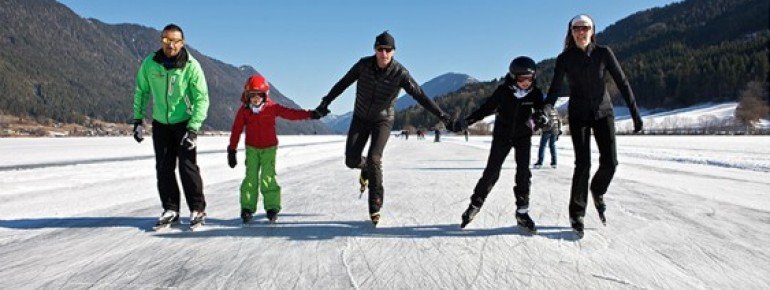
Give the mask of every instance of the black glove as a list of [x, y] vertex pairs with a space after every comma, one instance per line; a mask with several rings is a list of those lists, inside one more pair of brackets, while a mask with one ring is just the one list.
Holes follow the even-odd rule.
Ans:
[[318, 110], [314, 110], [310, 112], [312, 113], [311, 118], [312, 119], [317, 120], [323, 117], [323, 116]]
[[450, 130], [454, 132], [459, 132], [467, 130], [468, 126], [468, 121], [463, 118], [458, 118], [458, 119], [454, 121], [451, 125], [451, 129]]
[[638, 133], [642, 131], [643, 129], [643, 123], [642, 119], [638, 114], [634, 114], [633, 119], [634, 129], [634, 133]]
[[180, 143], [180, 145], [184, 148], [188, 150], [194, 150], [196, 147], [197, 138], [197, 134], [194, 130], [189, 129], [188, 130], [183, 137]]
[[139, 143], [141, 143], [144, 139], [143, 135], [144, 133], [143, 120], [141, 119], [135, 119], [133, 123], [134, 124], [133, 133], [133, 138]]
[[321, 104], [314, 110], [314, 113], [316, 113], [321, 117], [323, 117], [329, 114], [330, 113], [330, 109], [329, 111], [328, 107], [330, 103], [325, 100], [322, 100]]
[[237, 160], [236, 155], [237, 151], [236, 149], [232, 149], [228, 147], [227, 151], [228, 157], [227, 155], [228, 160], [228, 164], [230, 168], [235, 168], [235, 167], [237, 164]]

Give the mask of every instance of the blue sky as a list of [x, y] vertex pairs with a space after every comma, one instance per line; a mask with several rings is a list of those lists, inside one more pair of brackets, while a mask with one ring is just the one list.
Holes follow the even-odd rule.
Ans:
[[[520, 55], [528, 55], [537, 61], [554, 57], [560, 52], [568, 20], [576, 14], [587, 13], [594, 17], [599, 31], [632, 13], [679, 1], [661, 0], [612, 1], [608, 0], [584, 1], [569, 0], [557, 1], [487, 1], [427, 0], [363, 1], [345, 0], [311, 1], [286, 0], [282, 1], [215, 1], [193, 0], [189, 1], [109, 0], [58, 0], [83, 17], [95, 18], [107, 23], [135, 23], [161, 30], [167, 23], [176, 23], [184, 29], [187, 43], [207, 55], [233, 65], [252, 65], [286, 95], [304, 108], [314, 108], [329, 90], [359, 58], [373, 54], [372, 46], [376, 35], [387, 29], [395, 37], [397, 48], [395, 58], [406, 67], [420, 84], [446, 72], [466, 73], [480, 80], [490, 80], [504, 74], [511, 59]], [[353, 110], [355, 83], [331, 105], [332, 113], [339, 114]]]

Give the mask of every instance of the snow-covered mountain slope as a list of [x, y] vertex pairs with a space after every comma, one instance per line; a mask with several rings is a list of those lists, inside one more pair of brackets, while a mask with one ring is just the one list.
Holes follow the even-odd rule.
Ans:
[[[458, 90], [467, 84], [479, 82], [478, 80], [466, 74], [454, 73], [446, 73], [430, 80], [422, 84], [421, 86], [427, 96], [432, 99]], [[410, 95], [405, 94], [397, 99], [395, 107], [396, 111], [400, 111], [418, 103]]]
[[320, 120], [332, 129], [335, 133], [342, 134], [346, 134], [349, 128], [353, 113], [352, 111], [351, 111], [341, 115], [328, 115]]

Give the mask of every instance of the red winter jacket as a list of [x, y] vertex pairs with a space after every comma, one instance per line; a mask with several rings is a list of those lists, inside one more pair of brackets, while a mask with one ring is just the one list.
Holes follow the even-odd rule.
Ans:
[[310, 119], [312, 115], [312, 111], [293, 109], [284, 107], [279, 104], [274, 102], [268, 97], [264, 106], [260, 112], [255, 114], [246, 106], [241, 106], [236, 115], [231, 131], [229, 149], [236, 149], [238, 145], [241, 133], [246, 126], [246, 134], [245, 143], [249, 146], [259, 148], [267, 148], [277, 146], [278, 142], [275, 127], [275, 119], [279, 117], [290, 120], [299, 120]]

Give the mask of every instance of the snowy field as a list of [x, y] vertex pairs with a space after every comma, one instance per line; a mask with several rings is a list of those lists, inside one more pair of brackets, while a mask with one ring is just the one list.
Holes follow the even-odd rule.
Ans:
[[[368, 221], [366, 197], [359, 199], [357, 172], [344, 167], [344, 136], [282, 136], [277, 162], [283, 205], [278, 225], [267, 225], [260, 201], [258, 222], [249, 228], [240, 226], [238, 189], [243, 175], [243, 152], [239, 152], [239, 166], [231, 170], [226, 163], [227, 137], [200, 137], [199, 157], [208, 204], [208, 224], [200, 233], [177, 227], [163, 233], [150, 230], [161, 210], [156, 189], [151, 141], [137, 145], [131, 138], [0, 139], [0, 289], [55, 288], [199, 288], [203, 289], [282, 288], [316, 289], [559, 288], [770, 289], [770, 137], [618, 137], [618, 171], [606, 197], [608, 225], [604, 227], [590, 208], [586, 218], [586, 236], [579, 241], [570, 230], [567, 209], [574, 157], [568, 137], [559, 140], [559, 168], [533, 170], [531, 212], [540, 232], [532, 237], [515, 228], [513, 186], [515, 164], [511, 155], [505, 163], [501, 177], [476, 220], [463, 230], [459, 229], [460, 216], [485, 165], [490, 143], [489, 137], [472, 137], [470, 143], [453, 136], [441, 141], [390, 138], [384, 157], [385, 202], [379, 227], [373, 228]], [[189, 214], [183, 205], [183, 223]]]

